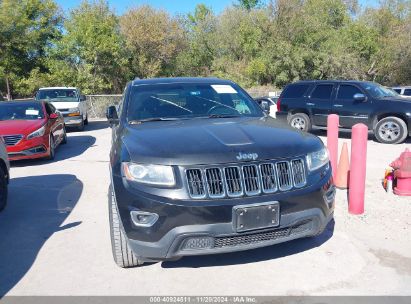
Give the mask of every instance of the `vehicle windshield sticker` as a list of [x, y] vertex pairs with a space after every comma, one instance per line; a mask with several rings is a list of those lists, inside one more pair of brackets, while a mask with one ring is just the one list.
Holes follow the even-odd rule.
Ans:
[[39, 110], [31, 109], [26, 109], [25, 114], [28, 115], [38, 116], [39, 112]]
[[228, 85], [211, 85], [212, 88], [219, 94], [236, 94], [237, 92], [232, 86]]

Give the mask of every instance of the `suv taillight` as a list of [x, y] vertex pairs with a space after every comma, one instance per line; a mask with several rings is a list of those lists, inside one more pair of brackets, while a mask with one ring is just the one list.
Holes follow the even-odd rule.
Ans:
[[277, 109], [277, 111], [280, 111], [281, 103], [281, 99], [279, 98], [276, 103]]

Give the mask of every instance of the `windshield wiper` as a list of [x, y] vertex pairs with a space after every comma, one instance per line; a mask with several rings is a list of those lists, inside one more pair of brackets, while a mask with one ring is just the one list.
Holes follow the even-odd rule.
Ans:
[[157, 117], [153, 118], [149, 118], [138, 120], [131, 120], [127, 123], [132, 124], [140, 124], [146, 122], [164, 121], [171, 121], [182, 120], [179, 118], [170, 118], [160, 117]]
[[241, 115], [229, 114], [211, 114], [207, 117], [210, 118], [230, 118], [241, 117]]

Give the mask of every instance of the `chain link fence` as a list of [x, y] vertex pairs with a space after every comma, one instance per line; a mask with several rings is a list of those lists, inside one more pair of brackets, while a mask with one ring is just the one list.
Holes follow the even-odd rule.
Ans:
[[105, 118], [106, 116], [106, 110], [108, 106], [112, 105], [116, 105], [120, 102], [122, 95], [88, 95], [86, 96], [86, 100], [88, 107], [88, 114], [90, 118]]

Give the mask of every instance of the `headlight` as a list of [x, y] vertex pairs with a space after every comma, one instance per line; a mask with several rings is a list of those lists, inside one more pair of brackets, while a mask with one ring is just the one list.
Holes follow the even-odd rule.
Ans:
[[68, 117], [69, 116], [79, 116], [81, 115], [80, 110], [77, 106], [76, 108], [73, 108], [69, 109]]
[[45, 133], [45, 126], [42, 126], [42, 127], [28, 135], [27, 138], [27, 139], [31, 139], [36, 137], [40, 137], [44, 135]]
[[175, 181], [173, 169], [171, 166], [157, 165], [147, 165], [132, 163], [122, 163], [123, 170], [125, 177], [129, 180], [147, 184], [166, 186], [171, 186], [175, 185]]
[[328, 150], [324, 147], [321, 150], [307, 154], [307, 162], [308, 168], [311, 172], [325, 165], [329, 162]]

